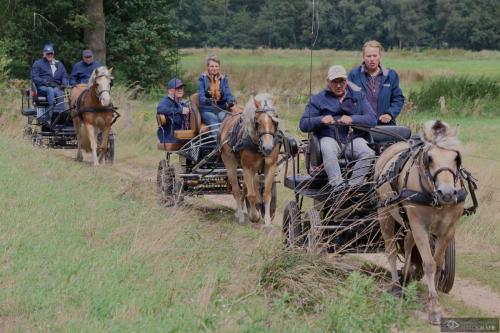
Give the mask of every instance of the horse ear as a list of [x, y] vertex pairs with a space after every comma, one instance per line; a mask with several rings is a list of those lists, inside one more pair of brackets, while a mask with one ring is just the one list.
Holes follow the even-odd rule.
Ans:
[[254, 103], [256, 108], [259, 109], [261, 108], [261, 102], [258, 100], [254, 98], [253, 97]]
[[280, 119], [278, 117], [274, 116], [270, 117], [272, 118], [272, 120], [275, 124], [279, 124], [280, 123]]
[[274, 107], [277, 103], [278, 97], [277, 96], [273, 96], [272, 99], [272, 106]]
[[94, 73], [95, 76], [99, 75], [98, 74], [98, 68], [95, 68], [93, 73]]
[[113, 69], [113, 67], [110, 67], [108, 70], [109, 74], [111, 74]]
[[448, 136], [458, 136], [459, 132], [459, 130], [460, 126], [458, 125], [454, 126], [456, 127], [450, 128]]

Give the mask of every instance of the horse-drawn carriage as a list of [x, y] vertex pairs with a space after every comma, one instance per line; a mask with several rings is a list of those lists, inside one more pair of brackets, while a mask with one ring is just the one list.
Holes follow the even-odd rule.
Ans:
[[[77, 132], [75, 131], [73, 115], [79, 116], [78, 112], [75, 112], [75, 107], [70, 105], [68, 93], [56, 99], [56, 106], [50, 106], [46, 96], [40, 95], [37, 90], [36, 86], [33, 82], [30, 88], [22, 90], [21, 114], [27, 117], [27, 123], [24, 128], [24, 136], [30, 138], [35, 145], [50, 148], [73, 149], [78, 148]], [[104, 158], [108, 163], [112, 163], [114, 160], [115, 147], [114, 149], [115, 136], [112, 130], [108, 136], [106, 152]], [[103, 143], [103, 131], [97, 128], [96, 139], [99, 146]], [[86, 112], [100, 111], [98, 107], [95, 111], [91, 108], [84, 110], [83, 108], [79, 111]], [[116, 113], [115, 108], [111, 108], [113, 112], [112, 117], [116, 118]], [[81, 160], [80, 152], [76, 159]]]
[[[282, 228], [286, 246], [326, 251], [338, 254], [349, 253], [376, 253], [384, 250], [384, 240], [379, 223], [378, 209], [385, 205], [378, 199], [377, 190], [380, 184], [374, 177], [373, 173], [359, 186], [351, 187], [346, 184], [338, 189], [333, 189], [328, 184], [328, 179], [324, 170], [319, 140], [315, 135], [311, 135], [308, 140], [299, 143], [292, 137], [285, 138], [284, 145], [287, 161], [285, 165], [284, 186], [294, 191], [295, 200], [289, 201], [284, 208]], [[375, 152], [373, 166], [382, 152], [395, 143], [410, 140], [419, 141], [417, 137], [412, 137], [410, 128], [400, 126], [379, 126], [371, 128], [351, 126], [366, 132], [368, 144]], [[455, 243], [453, 237], [447, 246], [438, 286], [441, 291], [449, 292], [453, 286], [455, 271]], [[408, 274], [404, 278], [419, 279], [423, 277], [422, 260], [414, 245], [411, 256], [411, 263], [403, 268]], [[396, 243], [401, 261], [404, 261], [404, 241], [408, 226], [404, 224], [396, 224]], [[348, 161], [342, 155], [339, 162], [345, 180], [353, 171], [354, 161]], [[305, 165], [305, 172], [300, 172]]]
[[[190, 110], [188, 117], [190, 130], [173, 130], [177, 143], [158, 143], [157, 148], [165, 153], [164, 157], [159, 163], [157, 177], [157, 188], [160, 198], [161, 204], [170, 207], [174, 206], [183, 200], [183, 196], [194, 196], [208, 194], [232, 194], [231, 180], [221, 155], [222, 144], [217, 139], [218, 124], [208, 126], [202, 123], [199, 107], [198, 94], [192, 94], [189, 108]], [[157, 118], [160, 134], [164, 127], [172, 124], [172, 120], [162, 114], [158, 114]], [[276, 184], [272, 183], [271, 216], [274, 216], [276, 208]], [[243, 172], [242, 168], [236, 168], [236, 175], [239, 186], [244, 187]], [[258, 178], [258, 187], [261, 194], [264, 190], [264, 178], [262, 174]], [[263, 202], [259, 202], [259, 208], [263, 217], [265, 209]], [[236, 106], [240, 111], [234, 111], [228, 115], [239, 113], [243, 111], [242, 107]], [[178, 155], [178, 162], [174, 163], [173, 154]]]

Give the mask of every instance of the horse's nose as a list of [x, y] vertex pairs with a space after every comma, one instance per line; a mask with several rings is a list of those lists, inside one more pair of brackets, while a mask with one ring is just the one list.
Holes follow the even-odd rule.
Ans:
[[454, 201], [458, 192], [454, 189], [450, 190], [444, 190], [439, 189], [437, 192], [438, 197], [442, 202], [446, 203], [450, 203]]

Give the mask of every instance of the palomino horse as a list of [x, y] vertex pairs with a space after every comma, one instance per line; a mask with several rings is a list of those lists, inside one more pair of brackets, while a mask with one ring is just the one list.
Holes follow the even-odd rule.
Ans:
[[[426, 122], [420, 134], [421, 140], [412, 144], [405, 142], [396, 143], [382, 153], [376, 164], [375, 171], [375, 178], [380, 186], [377, 191], [381, 202], [385, 202], [385, 207], [379, 208], [378, 217], [390, 266], [392, 281], [392, 291], [399, 294], [400, 288], [396, 264], [398, 252], [396, 232], [398, 222], [405, 229], [409, 228], [404, 239], [405, 267], [402, 274], [408, 273], [407, 263], [411, 263], [411, 254], [415, 244], [422, 259], [422, 267], [429, 294], [428, 313], [430, 323], [436, 325], [440, 324], [441, 312], [436, 289], [448, 243], [453, 239], [458, 222], [464, 210], [464, 202], [467, 195], [463, 183], [465, 171], [461, 167], [461, 144], [457, 137], [458, 128], [452, 129], [444, 122], [438, 120]], [[431, 239], [434, 238], [434, 253], [432, 252]]]
[[[71, 113], [78, 143], [77, 161], [83, 161], [82, 148], [87, 152], [92, 152], [93, 162], [96, 166], [104, 162], [108, 147], [108, 140], [112, 125], [115, 119], [114, 117], [115, 109], [112, 105], [110, 93], [113, 78], [111, 75], [112, 69], [102, 66], [95, 69], [90, 77], [88, 85], [81, 84], [72, 89], [70, 100], [72, 109]], [[100, 130], [102, 134], [102, 139], [101, 146], [97, 148], [97, 133]]]
[[[250, 98], [243, 112], [237, 113], [225, 119], [222, 124], [220, 130], [221, 156], [227, 170], [228, 178], [231, 184], [232, 193], [237, 203], [236, 217], [239, 223], [244, 223], [246, 206], [245, 199], [249, 201], [249, 219], [253, 222], [258, 222], [261, 216], [257, 206], [261, 201], [261, 195], [259, 190], [258, 175], [264, 173], [264, 184], [263, 199], [265, 210], [264, 222], [268, 229], [271, 225], [271, 211], [272, 188], [276, 172], [281, 143], [281, 133], [278, 129], [279, 122], [271, 94], [263, 93]], [[243, 170], [244, 186], [243, 194], [238, 181], [237, 170], [239, 164]]]

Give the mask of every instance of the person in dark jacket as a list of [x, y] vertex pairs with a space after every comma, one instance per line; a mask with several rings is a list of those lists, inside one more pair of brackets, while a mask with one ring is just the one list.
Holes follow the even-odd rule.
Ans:
[[344, 182], [338, 161], [339, 156], [342, 151], [341, 147], [347, 145], [345, 149], [346, 157], [352, 160], [356, 160], [349, 182], [351, 186], [362, 184], [370, 170], [371, 158], [375, 155], [374, 151], [368, 147], [367, 142], [363, 137], [365, 132], [355, 129], [351, 134], [348, 127], [339, 125], [350, 125], [375, 126], [377, 122], [375, 114], [360, 87], [347, 81], [347, 72], [343, 66], [336, 65], [329, 68], [327, 79], [327, 86], [325, 90], [311, 97], [300, 120], [300, 129], [304, 132], [312, 132], [319, 137], [323, 160], [329, 183], [336, 190], [342, 188]]
[[385, 68], [381, 63], [381, 59], [382, 45], [377, 41], [372, 40], [365, 43], [363, 47], [363, 63], [358, 67], [351, 70], [349, 74], [349, 80], [362, 88], [366, 95], [369, 102], [373, 109], [377, 113], [378, 125], [395, 125], [396, 118], [401, 111], [405, 101], [402, 91], [399, 86], [399, 77], [395, 70]]
[[183, 99], [184, 95], [184, 84], [180, 79], [174, 78], [167, 83], [167, 96], [164, 96], [157, 107], [157, 113], [165, 115], [169, 121], [163, 126], [158, 129], [157, 134], [158, 138], [161, 143], [176, 143], [180, 142], [174, 137], [174, 130], [188, 129], [189, 125], [189, 121], [188, 117], [189, 113], [189, 108], [185, 99]]
[[[235, 99], [230, 90], [227, 75], [221, 74], [220, 61], [218, 57], [214, 55], [208, 57], [206, 64], [207, 68], [205, 73], [200, 76], [198, 82], [198, 93], [200, 104], [200, 110], [203, 123], [210, 125], [221, 123], [224, 119], [226, 115], [226, 111], [230, 109], [235, 103]], [[218, 130], [217, 125], [211, 128]]]
[[82, 51], [82, 60], [74, 64], [72, 69], [71, 76], [69, 83], [73, 87], [79, 84], [88, 84], [88, 80], [90, 79], [93, 70], [97, 68], [103, 66], [99, 62], [94, 60], [92, 51], [88, 49]]
[[46, 96], [49, 104], [49, 122], [50, 122], [52, 111], [63, 111], [64, 107], [64, 90], [68, 85], [68, 79], [66, 69], [62, 63], [54, 58], [54, 49], [52, 44], [46, 44], [43, 49], [43, 57], [35, 62], [32, 67], [32, 79], [37, 89], [39, 95]]

